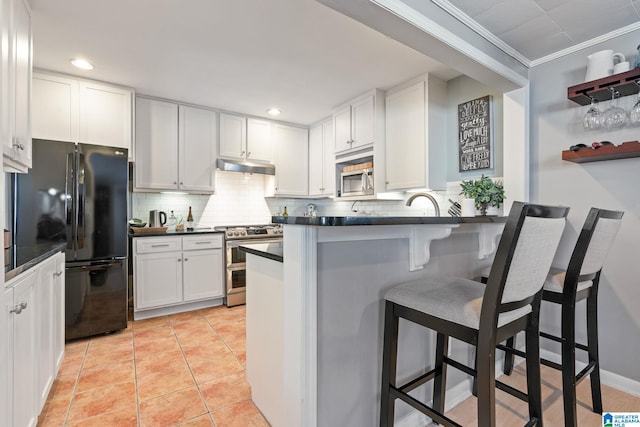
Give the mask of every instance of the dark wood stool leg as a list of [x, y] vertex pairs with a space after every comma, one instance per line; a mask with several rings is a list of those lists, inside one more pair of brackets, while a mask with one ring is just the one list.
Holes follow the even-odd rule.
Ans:
[[590, 375], [590, 380], [593, 412], [602, 414], [602, 400], [600, 378], [599, 360], [598, 339], [597, 301], [597, 289], [595, 286], [587, 300], [587, 326], [589, 362], [594, 364], [594, 368]]
[[442, 414], [444, 414], [445, 397], [446, 389], [446, 374], [447, 368], [444, 359], [448, 352], [449, 337], [441, 333], [437, 333], [437, 337], [436, 352], [434, 384], [433, 397], [433, 408]]
[[[513, 369], [515, 356], [512, 352], [505, 351], [503, 369], [503, 373], [507, 375], [511, 374]], [[506, 340], [505, 346], [512, 349], [515, 348], [516, 342], [516, 336], [512, 336]]]
[[577, 424], [576, 401], [576, 384], [575, 361], [575, 301], [568, 302], [564, 301], [562, 305], [562, 327], [562, 366], [563, 396], [565, 423], [565, 427], [575, 427]]
[[385, 303], [385, 315], [383, 345], [383, 356], [382, 379], [380, 417], [380, 427], [391, 427], [394, 423], [394, 410], [395, 400], [390, 393], [390, 387], [396, 385], [397, 354], [398, 340], [398, 329], [399, 321], [398, 317], [394, 315], [394, 303], [387, 301]]
[[496, 349], [495, 334], [493, 340], [483, 337], [482, 330], [479, 336], [477, 350], [477, 361], [476, 365], [477, 375], [477, 395], [478, 417], [478, 427], [496, 427], [495, 402], [495, 353]]
[[537, 425], [541, 427], [543, 425], [542, 416], [541, 377], [540, 368], [539, 343], [539, 332], [538, 321], [534, 320], [529, 326], [526, 331], [526, 363], [527, 389], [529, 413], [530, 419], [538, 419]]

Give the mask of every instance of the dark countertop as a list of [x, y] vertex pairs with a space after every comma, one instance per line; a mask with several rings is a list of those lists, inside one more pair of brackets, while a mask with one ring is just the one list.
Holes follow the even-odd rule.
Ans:
[[11, 261], [9, 265], [5, 266], [5, 283], [18, 275], [59, 252], [64, 250], [67, 246], [67, 242], [61, 242], [53, 243], [49, 242], [30, 246], [14, 246], [9, 250], [11, 251], [10, 258], [11, 260], [14, 251], [15, 253], [15, 262]]
[[258, 243], [244, 244], [239, 247], [240, 251], [241, 251], [280, 262], [283, 262], [283, 246], [282, 241], [278, 243]]
[[314, 217], [308, 216], [272, 216], [272, 223], [301, 225], [324, 226], [346, 226], [369, 225], [407, 225], [430, 224], [452, 224], [475, 223], [502, 223], [506, 222], [507, 217], [501, 216], [452, 217], [448, 216], [434, 217], [436, 216], [419, 216], [415, 217], [405, 216], [394, 217], [390, 216], [318, 216]]
[[193, 231], [183, 231], [179, 232], [173, 231], [169, 231], [154, 233], [143, 233], [135, 234], [129, 230], [129, 237], [137, 238], [140, 237], [168, 236], [175, 236], [190, 235], [215, 233], [224, 234], [224, 231], [218, 231], [211, 229], [197, 229]]

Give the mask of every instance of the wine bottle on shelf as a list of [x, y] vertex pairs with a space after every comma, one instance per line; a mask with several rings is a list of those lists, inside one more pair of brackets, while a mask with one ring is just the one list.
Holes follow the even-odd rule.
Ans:
[[187, 231], [193, 231], [194, 229], [194, 223], [191, 206], [189, 206], [189, 209], [187, 217], [186, 224]]

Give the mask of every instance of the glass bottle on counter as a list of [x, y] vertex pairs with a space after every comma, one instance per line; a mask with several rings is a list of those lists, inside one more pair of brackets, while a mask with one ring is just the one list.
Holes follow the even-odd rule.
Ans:
[[284, 205], [284, 210], [282, 216], [284, 217], [288, 217], [287, 207], [285, 206]]
[[175, 215], [173, 210], [171, 210], [170, 213], [170, 215], [167, 220], [167, 225], [169, 228], [169, 230], [174, 231], [178, 221], [177, 222], [177, 218]]
[[186, 224], [187, 231], [193, 231], [194, 229], [194, 222], [192, 212], [192, 208], [190, 205], [187, 217]]

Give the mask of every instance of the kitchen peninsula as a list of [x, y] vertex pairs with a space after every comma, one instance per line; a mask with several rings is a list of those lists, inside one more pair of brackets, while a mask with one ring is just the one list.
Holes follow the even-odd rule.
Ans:
[[[284, 225], [283, 262], [260, 260], [259, 250], [249, 251], [247, 267], [248, 286], [272, 286], [270, 298], [277, 302], [277, 309], [269, 312], [280, 319], [274, 324], [283, 326], [274, 333], [282, 345], [275, 360], [261, 361], [249, 340], [252, 335], [251, 304], [247, 303], [247, 378], [253, 388], [261, 388], [266, 378], [252, 374], [253, 364], [268, 363], [271, 370], [283, 373], [268, 383], [274, 399], [256, 404], [274, 426], [376, 425], [378, 421], [383, 318], [383, 294], [390, 288], [400, 283], [436, 275], [451, 275], [472, 278], [491, 262], [505, 221], [505, 217], [290, 217], [277, 216], [271, 220]], [[413, 325], [403, 325], [399, 339], [402, 357], [398, 367], [399, 379], [423, 370], [429, 365], [435, 338], [430, 332]], [[450, 391], [448, 405], [471, 394], [468, 377], [452, 371], [448, 383], [456, 389]], [[397, 410], [396, 425], [419, 425], [423, 417], [402, 407]], [[475, 355], [465, 344], [453, 343], [450, 350], [471, 364]], [[416, 398], [430, 400], [429, 394], [418, 388]], [[267, 314], [262, 323], [271, 323], [273, 319]]]

